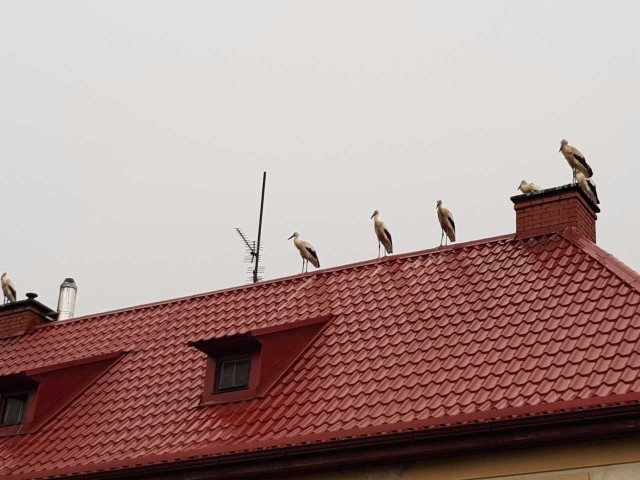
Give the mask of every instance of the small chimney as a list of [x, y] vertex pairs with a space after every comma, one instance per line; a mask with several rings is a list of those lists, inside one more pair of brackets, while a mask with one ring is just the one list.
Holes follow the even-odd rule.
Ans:
[[36, 300], [38, 294], [32, 293], [26, 293], [27, 299], [5, 304], [0, 306], [0, 339], [15, 336], [20, 336], [35, 326], [48, 323], [54, 321], [57, 313]]
[[577, 185], [565, 185], [530, 194], [519, 195], [511, 197], [516, 213], [516, 234], [517, 238], [523, 238], [570, 229], [586, 237], [596, 243], [596, 226], [597, 214], [600, 210], [593, 200]]
[[65, 320], [72, 318], [74, 315], [77, 291], [77, 286], [73, 278], [66, 278], [60, 287], [60, 290], [58, 304], [58, 321]]

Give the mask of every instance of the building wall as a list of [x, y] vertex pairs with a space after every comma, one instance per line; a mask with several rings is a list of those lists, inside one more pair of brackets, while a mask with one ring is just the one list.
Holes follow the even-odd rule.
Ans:
[[523, 451], [508, 451], [489, 454], [433, 460], [381, 467], [374, 467], [345, 472], [337, 472], [305, 477], [305, 480], [640, 480], [640, 437], [631, 439], [589, 443], [558, 447], [540, 448]]

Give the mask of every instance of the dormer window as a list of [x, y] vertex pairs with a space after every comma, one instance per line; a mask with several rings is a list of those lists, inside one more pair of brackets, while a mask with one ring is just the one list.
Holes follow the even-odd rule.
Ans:
[[249, 387], [251, 360], [250, 356], [242, 356], [240, 357], [221, 359], [217, 361], [216, 376], [215, 382], [216, 388], [216, 392], [223, 392], [235, 390], [245, 389]]
[[81, 392], [96, 380], [123, 355], [123, 351], [34, 368], [18, 373], [0, 375], [0, 437], [34, 432], [69, 403]]
[[268, 391], [304, 353], [306, 349], [331, 319], [330, 315], [295, 322], [238, 333], [232, 335], [193, 341], [188, 344], [206, 354], [206, 367], [204, 373], [204, 386], [201, 397], [200, 406], [247, 400], [264, 396]]
[[21, 394], [7, 395], [2, 398], [2, 405], [1, 426], [7, 426], [21, 424], [23, 423], [27, 403], [28, 395], [27, 393], [19, 393]]

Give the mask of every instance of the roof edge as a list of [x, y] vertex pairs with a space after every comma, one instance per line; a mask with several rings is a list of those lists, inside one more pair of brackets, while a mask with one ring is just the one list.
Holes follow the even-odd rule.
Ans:
[[562, 236], [604, 267], [640, 294], [640, 274], [610, 253], [587, 238], [583, 235], [574, 231], [559, 232]]
[[[514, 441], [522, 447], [534, 445], [548, 445], [550, 440], [563, 441], [569, 439], [583, 441], [623, 434], [640, 434], [640, 400], [616, 401], [612, 399], [611, 403], [595, 407], [587, 407], [568, 411], [564, 409], [551, 411], [541, 415], [504, 416], [497, 420], [477, 421], [465, 424], [454, 423], [438, 428], [411, 428], [403, 430], [394, 430], [390, 424], [387, 431], [377, 435], [357, 435], [341, 438], [330, 435], [323, 439], [295, 444], [269, 446], [248, 450], [238, 450], [207, 455], [198, 455], [193, 451], [178, 457], [172, 454], [141, 458], [125, 461], [108, 462], [80, 467], [73, 467], [21, 474], [9, 477], [16, 480], [75, 477], [95, 479], [133, 478], [137, 479], [158, 478], [183, 478], [179, 472], [206, 468], [221, 469], [276, 458], [280, 469], [287, 469], [291, 467], [281, 459], [286, 456], [292, 458], [302, 455], [324, 454], [316, 462], [316, 467], [331, 467], [325, 456], [329, 452], [341, 451], [348, 455], [356, 449], [371, 449], [376, 446], [383, 449], [373, 454], [377, 462], [397, 461], [388, 450], [389, 445], [406, 444], [407, 456], [414, 457], [421, 444], [427, 442], [457, 442], [465, 448], [449, 447], [449, 451], [458, 454], [466, 454], [484, 450], [493, 436], [515, 431], [515, 438], [510, 437], [500, 446], [512, 448], [516, 446]], [[257, 478], [249, 475], [232, 476], [226, 470], [206, 478]], [[349, 456], [348, 466], [358, 466]], [[538, 435], [525, 435], [523, 431], [531, 432], [535, 430]], [[262, 466], [263, 470], [252, 474], [268, 474]], [[469, 439], [479, 434], [480, 438], [475, 441]], [[422, 450], [418, 458], [425, 458]], [[584, 430], [589, 431], [590, 435], [585, 436]]]

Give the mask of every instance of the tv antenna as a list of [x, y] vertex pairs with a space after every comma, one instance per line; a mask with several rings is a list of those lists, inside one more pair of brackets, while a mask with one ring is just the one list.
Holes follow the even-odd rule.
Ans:
[[263, 247], [261, 240], [261, 235], [263, 215], [265, 189], [266, 181], [266, 172], [263, 172], [262, 190], [260, 207], [260, 211], [258, 227], [258, 234], [257, 241], [249, 240], [243, 230], [240, 227], [235, 229], [238, 234], [241, 238], [245, 245], [247, 254], [244, 260], [245, 263], [249, 263], [254, 265], [247, 268], [247, 273], [251, 275], [246, 279], [250, 282], [256, 283], [263, 279], [259, 274], [264, 273], [265, 267], [259, 265], [260, 257]]

